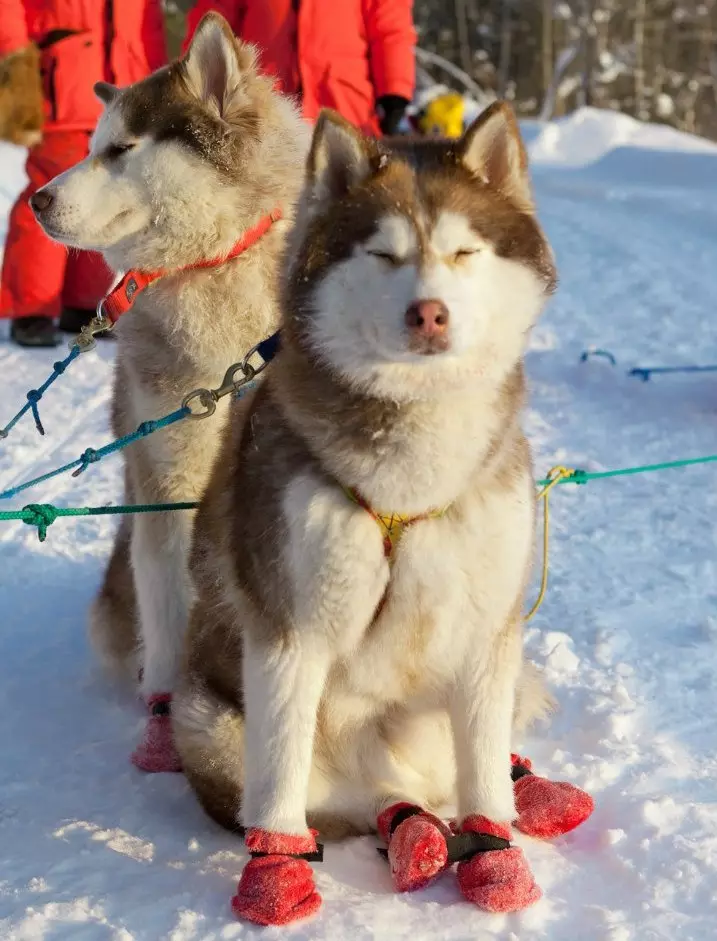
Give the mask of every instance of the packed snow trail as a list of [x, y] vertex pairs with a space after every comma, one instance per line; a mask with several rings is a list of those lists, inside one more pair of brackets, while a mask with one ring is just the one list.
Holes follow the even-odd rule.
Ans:
[[[325, 905], [317, 920], [265, 935], [307, 941], [481, 941], [494, 938], [598, 941], [706, 940], [717, 937], [717, 676], [716, 467], [706, 466], [556, 488], [552, 498], [551, 572], [547, 600], [527, 631], [529, 651], [544, 668], [561, 706], [551, 724], [523, 743], [538, 772], [575, 782], [595, 795], [596, 813], [582, 828], [550, 845], [518, 836], [545, 894], [541, 903], [519, 916], [485, 916], [463, 901], [451, 874], [424, 892], [398, 897], [370, 838], [330, 847], [315, 871]], [[41, 546], [33, 529], [21, 523], [0, 523], [0, 609], [0, 936], [3, 940], [196, 941], [258, 937], [264, 933], [233, 920], [228, 903], [246, 858], [240, 839], [220, 831], [203, 816], [181, 775], [142, 776], [127, 761], [143, 720], [140, 705], [97, 674], [85, 638], [85, 616], [108, 553], [115, 522], [103, 517], [55, 522]], [[562, 286], [532, 338], [528, 364], [532, 397], [527, 422], [540, 476], [557, 463], [593, 470], [717, 453], [717, 380], [709, 375], [655, 377], [647, 384], [626, 375], [631, 366], [717, 362], [714, 322], [717, 227], [717, 149], [688, 137], [626, 123], [623, 117], [585, 112], [543, 130], [529, 126], [541, 218], [556, 251]], [[112, 344], [101, 344], [72, 367], [41, 403], [46, 438], [39, 438], [30, 415], [0, 447], [0, 490], [109, 440], [107, 412], [112, 374]], [[0, 509], [32, 502], [97, 505], [121, 501], [121, 458], [109, 458], [76, 479], [61, 478]], [[5, 344], [0, 347], [0, 423], [10, 417], [59, 356], [24, 352]], [[590, 345], [610, 349], [618, 362], [578, 359]], [[17, 163], [15, 150], [0, 150], [0, 167]]]

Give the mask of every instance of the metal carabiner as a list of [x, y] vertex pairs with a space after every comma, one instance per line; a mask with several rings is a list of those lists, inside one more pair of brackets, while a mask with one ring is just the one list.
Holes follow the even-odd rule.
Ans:
[[[227, 371], [220, 387], [213, 392], [217, 400], [229, 394], [237, 394], [242, 387], [252, 381], [256, 373], [253, 367], [245, 362], [233, 364]], [[242, 371], [242, 375], [239, 379], [235, 378], [238, 371]]]
[[261, 343], [259, 343], [249, 350], [242, 361], [241, 366], [246, 376], [251, 372], [251, 378], [245, 379], [248, 382], [257, 377], [269, 364], [262, 358], [262, 364], [258, 367], [252, 367], [249, 363], [250, 358], [257, 353]]
[[[187, 417], [197, 420], [199, 420], [212, 416], [216, 410], [216, 399], [215, 394], [212, 390], [201, 388], [188, 393], [182, 401], [182, 407], [190, 412]], [[199, 399], [199, 404], [204, 407], [205, 411], [201, 412], [195, 412], [190, 405], [195, 399]]]

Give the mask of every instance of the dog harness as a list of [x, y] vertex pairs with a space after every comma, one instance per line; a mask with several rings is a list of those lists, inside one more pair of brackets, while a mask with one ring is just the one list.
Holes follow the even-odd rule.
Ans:
[[169, 275], [187, 271], [218, 267], [241, 255], [254, 245], [266, 234], [273, 224], [282, 218], [282, 211], [277, 208], [268, 215], [263, 217], [255, 226], [247, 230], [227, 254], [210, 259], [202, 260], [174, 269], [160, 269], [153, 271], [129, 270], [98, 304], [96, 317], [82, 331], [76, 342], [82, 347], [87, 348], [94, 345], [93, 334], [112, 329], [120, 317], [132, 308], [139, 294], [158, 280]]
[[412, 516], [397, 513], [385, 514], [379, 513], [372, 508], [364, 498], [359, 495], [357, 491], [352, 488], [343, 488], [348, 498], [365, 510], [375, 521], [381, 530], [383, 537], [383, 545], [385, 558], [391, 563], [399, 542], [406, 529], [415, 523], [429, 519], [441, 518], [448, 509], [433, 510], [423, 514]]

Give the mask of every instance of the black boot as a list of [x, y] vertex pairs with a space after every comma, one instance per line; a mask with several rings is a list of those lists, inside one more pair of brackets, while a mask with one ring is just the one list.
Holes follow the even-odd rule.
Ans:
[[54, 322], [51, 318], [40, 316], [28, 316], [21, 318], [13, 319], [11, 326], [10, 335], [11, 340], [23, 347], [58, 347], [60, 340]]
[[[96, 314], [95, 310], [91, 310], [69, 307], [65, 307], [62, 311], [59, 323], [59, 329], [65, 332], [73, 334], [79, 334], [84, 326], [88, 324]], [[103, 331], [94, 335], [98, 339], [114, 338], [111, 331]]]

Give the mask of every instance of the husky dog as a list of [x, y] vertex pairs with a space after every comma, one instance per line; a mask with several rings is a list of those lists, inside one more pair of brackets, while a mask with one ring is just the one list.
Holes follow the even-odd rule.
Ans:
[[[522, 359], [528, 334], [556, 282], [552, 254], [535, 217], [524, 148], [511, 110], [499, 103], [483, 114], [461, 140], [386, 144], [365, 138], [335, 114], [324, 111], [316, 127], [283, 286], [282, 349], [246, 412], [230, 421], [197, 521], [191, 566], [198, 596], [190, 621], [187, 673], [174, 701], [175, 734], [186, 774], [207, 812], [228, 828], [244, 829], [251, 856], [233, 903], [238, 916], [260, 923], [284, 923], [314, 912], [320, 903], [307, 860], [317, 858], [316, 831], [329, 838], [378, 830], [385, 840], [397, 889], [416, 889], [460, 859], [459, 880], [465, 896], [484, 909], [509, 912], [534, 902], [540, 894], [521, 851], [510, 844], [510, 822], [537, 836], [564, 832], [585, 819], [593, 805], [580, 789], [533, 776], [528, 762], [510, 754], [512, 734], [545, 706], [543, 689], [522, 655], [524, 595], [533, 553], [535, 494], [529, 447], [520, 425], [525, 393]], [[434, 812], [455, 801], [459, 810], [457, 835]]]
[[[185, 57], [125, 90], [100, 82], [94, 89], [106, 107], [94, 134], [88, 158], [41, 189], [32, 200], [36, 216], [50, 237], [70, 246], [101, 251], [110, 267], [117, 272], [162, 270], [162, 276], [142, 293], [118, 325], [118, 350], [112, 406], [113, 433], [120, 436], [179, 407], [185, 394], [197, 388], [217, 388], [229, 366], [274, 330], [278, 315], [277, 266], [303, 176], [311, 132], [293, 103], [273, 90], [272, 80], [257, 73], [255, 49], [236, 40], [223, 17], [209, 13], [201, 22]], [[140, 516], [120, 526], [102, 587], [91, 616], [90, 634], [105, 663], [142, 670], [142, 692], [151, 709], [145, 739], [132, 758], [143, 770], [180, 770], [171, 739], [168, 699], [176, 684], [191, 603], [188, 563], [194, 513], [178, 512]], [[138, 442], [125, 452], [125, 502], [152, 503], [199, 500], [204, 491], [228, 414], [227, 399], [220, 402], [215, 416], [205, 421], [184, 421]], [[268, 231], [236, 257], [226, 258], [264, 220]]]

